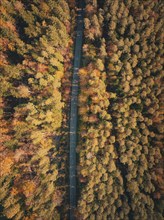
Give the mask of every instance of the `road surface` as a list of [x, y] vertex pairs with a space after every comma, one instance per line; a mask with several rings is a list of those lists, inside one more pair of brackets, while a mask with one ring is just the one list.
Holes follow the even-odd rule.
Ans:
[[76, 156], [77, 136], [77, 119], [78, 117], [77, 112], [78, 92], [78, 84], [79, 82], [78, 71], [80, 67], [81, 60], [82, 46], [83, 34], [83, 30], [84, 22], [83, 24], [84, 16], [84, 2], [83, 0], [79, 0], [78, 3], [79, 3], [78, 8], [82, 10], [78, 10], [77, 17], [76, 37], [75, 44], [74, 59], [73, 74], [72, 81], [71, 102], [70, 123], [70, 142], [69, 163], [69, 178], [70, 192], [69, 196], [70, 208], [69, 218], [70, 220], [74, 220], [75, 219], [74, 215], [74, 211], [76, 207], [77, 203], [76, 196], [77, 189], [76, 188]]

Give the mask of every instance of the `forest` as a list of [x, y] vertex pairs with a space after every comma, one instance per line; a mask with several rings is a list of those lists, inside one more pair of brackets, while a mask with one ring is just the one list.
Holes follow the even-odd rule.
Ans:
[[[76, 165], [77, 175], [77, 206], [74, 212], [76, 220], [162, 220], [164, 216], [164, 208], [163, 133], [164, 129], [163, 120], [164, 97], [163, 90], [163, 69], [164, 61], [163, 57], [164, 5], [163, 0], [85, 0], [84, 17], [84, 27], [81, 66], [79, 70], [78, 123], [77, 137], [78, 141], [76, 149], [77, 157]], [[70, 220], [69, 215], [69, 132], [71, 88], [73, 69], [76, 34], [76, 23], [78, 8], [78, 0], [29, 0], [2, 0], [0, 4], [0, 163], [0, 219], [27, 220]]]

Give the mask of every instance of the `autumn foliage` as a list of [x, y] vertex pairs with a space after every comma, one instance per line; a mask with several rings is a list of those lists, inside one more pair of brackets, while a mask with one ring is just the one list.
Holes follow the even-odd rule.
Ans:
[[0, 11], [1, 15], [0, 24], [1, 33], [0, 40], [0, 66], [1, 70], [0, 81], [1, 92], [0, 97], [0, 188], [1, 217], [11, 219], [42, 219], [47, 220], [55, 218], [60, 219], [57, 207], [61, 206], [64, 199], [65, 192], [65, 188], [60, 189], [59, 185], [60, 171], [60, 156], [61, 150], [57, 150], [57, 141], [55, 141], [56, 136], [60, 136], [64, 115], [63, 111], [65, 103], [63, 102], [62, 91], [63, 87], [62, 80], [68, 78], [67, 75], [71, 65], [72, 53], [71, 19], [71, 12], [68, 4], [66, 0], [54, 1], [26, 1], [3, 0], [0, 5]]
[[[78, 124], [77, 167], [78, 190], [77, 207], [75, 211], [76, 219], [81, 220], [163, 220], [164, 177], [163, 164], [163, 72], [163, 17], [164, 6], [161, 0], [149, 0], [145, 1], [135, 0], [85, 0], [86, 5], [85, 10], [83, 48], [82, 67], [79, 71]], [[64, 220], [69, 218], [65, 213], [69, 211], [68, 196], [69, 192], [68, 179], [68, 132], [69, 128], [68, 123], [70, 105], [71, 77], [73, 53], [75, 18], [77, 9], [75, 0], [35, 0], [31, 1], [17, 0], [3, 0], [0, 4], [0, 101], [0, 218], [18, 220]]]
[[162, 219], [163, 189], [163, 174], [162, 143], [163, 125], [162, 70], [163, 61], [162, 58], [162, 17], [163, 5], [161, 1], [120, 1], [116, 0], [110, 1], [94, 1], [86, 0], [85, 29], [85, 39], [83, 47], [83, 67], [80, 72], [79, 118], [80, 116], [79, 131], [79, 144], [77, 150], [79, 156], [78, 169], [80, 192], [78, 204], [78, 219], [108, 219], [112, 220], [121, 219], [125, 220], [128, 219]]

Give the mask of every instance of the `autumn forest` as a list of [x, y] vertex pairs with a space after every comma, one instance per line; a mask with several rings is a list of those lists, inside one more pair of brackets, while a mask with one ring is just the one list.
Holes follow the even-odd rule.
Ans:
[[[164, 107], [163, 80], [163, 69], [164, 61], [163, 57], [164, 29], [164, 2], [159, 0], [19, 0], [1, 0], [0, 5], [0, 220], [148, 220], [164, 220], [164, 184], [163, 133], [164, 129], [163, 120]], [[76, 207], [73, 211], [74, 218], [70, 217], [70, 172], [69, 167], [70, 159], [70, 131], [72, 86], [75, 60], [78, 59], [75, 55], [76, 48], [75, 43], [78, 35], [77, 20], [79, 11], [84, 11], [84, 18], [78, 21], [83, 25], [82, 52], [78, 73], [77, 130], [75, 134], [77, 136], [75, 169], [77, 194], [75, 199]], [[84, 8], [80, 7], [83, 1]]]

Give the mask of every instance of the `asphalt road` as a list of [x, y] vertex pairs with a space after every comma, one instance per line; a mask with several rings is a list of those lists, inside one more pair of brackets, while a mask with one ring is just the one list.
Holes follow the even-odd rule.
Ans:
[[72, 81], [71, 102], [70, 123], [70, 142], [69, 163], [69, 178], [70, 192], [69, 196], [70, 208], [70, 214], [69, 218], [70, 220], [74, 220], [75, 219], [74, 215], [74, 211], [77, 205], [77, 197], [76, 199], [77, 194], [77, 190], [76, 175], [77, 175], [76, 168], [76, 156], [77, 136], [77, 121], [78, 115], [77, 110], [78, 96], [79, 78], [78, 73], [80, 66], [81, 60], [82, 46], [83, 34], [83, 30], [84, 22], [83, 24], [84, 16], [84, 2], [85, 1], [82, 0], [78, 1], [80, 10], [78, 10], [77, 19], [76, 35], [75, 46], [74, 57], [73, 76]]

